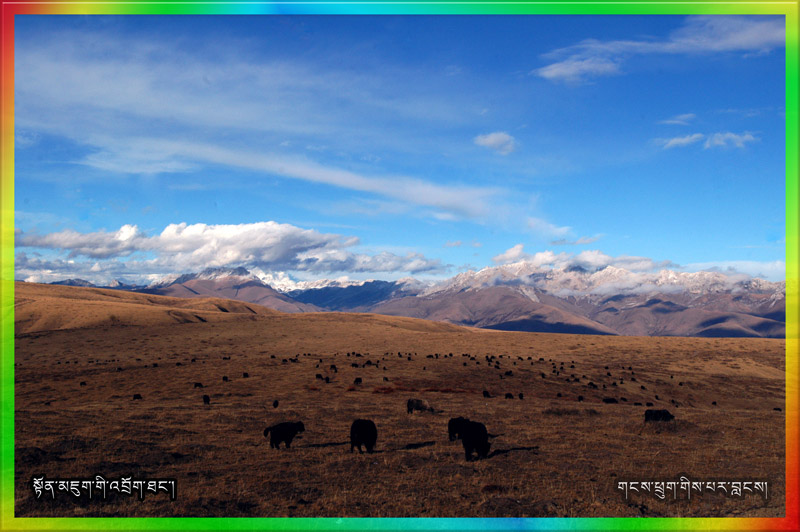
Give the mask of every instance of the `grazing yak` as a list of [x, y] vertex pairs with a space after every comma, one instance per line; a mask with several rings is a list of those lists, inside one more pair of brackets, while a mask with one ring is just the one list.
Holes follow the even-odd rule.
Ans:
[[198, 382], [195, 382], [194, 384], [194, 388], [203, 388], [203, 387], [202, 383]]
[[363, 419], [357, 419], [353, 421], [350, 430], [351, 453], [357, 446], [360, 453], [363, 453], [362, 446], [366, 447], [368, 453], [372, 453], [377, 440], [377, 429], [374, 421]]
[[266, 439], [270, 433], [270, 447], [273, 448], [278, 449], [281, 442], [285, 442], [286, 448], [290, 447], [291, 442], [297, 434], [305, 430], [302, 420], [297, 422], [283, 422], [266, 428], [263, 434]]
[[466, 422], [469, 422], [469, 419], [462, 417], [455, 418], [451, 418], [448, 422], [448, 433], [450, 441], [454, 441], [459, 438], [460, 430]]
[[490, 393], [486, 390], [484, 390], [483, 393], [483, 397], [486, 398], [490, 398], [492, 397]]
[[456, 438], [461, 439], [465, 453], [465, 457], [467, 461], [471, 460], [473, 451], [477, 453], [478, 457], [487, 459], [490, 446], [488, 439], [496, 435], [489, 435], [484, 424], [465, 419], [460, 423], [456, 417], [455, 422], [455, 434]]
[[139, 394], [134, 394], [133, 396], [133, 400], [142, 400], [142, 396]]
[[425, 400], [419, 399], [408, 399], [407, 404], [407, 410], [408, 414], [412, 414], [416, 410], [423, 412], [428, 411], [434, 413], [435, 409]]
[[514, 397], [512, 393], [505, 393], [505, 398], [508, 399], [513, 399]]
[[210, 396], [208, 395], [203, 395], [203, 400], [204, 404], [209, 405], [210, 405]]
[[676, 418], [668, 410], [664, 409], [649, 409], [645, 411], [645, 422], [651, 422], [662, 421], [666, 422], [674, 420]]

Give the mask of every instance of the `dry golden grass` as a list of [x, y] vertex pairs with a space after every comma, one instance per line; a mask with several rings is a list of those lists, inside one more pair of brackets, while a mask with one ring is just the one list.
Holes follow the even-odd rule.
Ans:
[[[784, 512], [784, 413], [772, 409], [784, 406], [784, 342], [779, 340], [613, 337], [483, 331], [404, 318], [348, 314], [279, 314], [250, 305], [255, 314], [225, 301], [226, 310], [196, 310], [207, 322], [185, 322], [162, 312], [188, 302], [140, 295], [107, 308], [119, 321], [103, 319], [103, 300], [82, 314], [87, 296], [71, 296], [84, 290], [17, 286], [18, 307], [38, 308], [38, 324], [55, 323], [57, 331], [21, 325], [16, 338], [16, 516], [658, 516], [782, 516]], [[172, 503], [164, 494], [76, 503], [70, 495], [36, 500], [29, 480], [42, 473], [52, 478], [135, 476], [178, 479], [178, 499]], [[726, 498], [709, 493], [687, 500], [667, 501], [632, 494], [627, 502], [615, 488], [617, 480], [676, 480], [681, 473], [695, 480], [768, 479], [771, 497]], [[466, 463], [460, 443], [447, 440], [447, 419], [460, 415], [483, 422], [496, 437], [489, 459]], [[349, 424], [357, 417], [373, 419], [380, 430], [376, 454], [349, 453]], [[301, 419], [307, 428], [289, 449], [271, 450], [261, 432], [268, 424]], [[676, 423], [644, 427], [641, 403], [649, 401], [676, 414]], [[406, 414], [405, 403], [410, 396], [428, 400], [439, 412]], [[488, 366], [484, 355], [499, 355], [500, 369]], [[627, 398], [619, 404], [602, 404], [602, 397]], [[211, 396], [211, 406], [202, 405], [202, 394]], [[380, 366], [351, 367], [369, 360]], [[551, 360], [565, 369], [554, 375]], [[318, 373], [331, 379], [329, 385], [314, 377]], [[484, 400], [482, 390], [497, 397]], [[566, 382], [573, 373], [581, 382]]]

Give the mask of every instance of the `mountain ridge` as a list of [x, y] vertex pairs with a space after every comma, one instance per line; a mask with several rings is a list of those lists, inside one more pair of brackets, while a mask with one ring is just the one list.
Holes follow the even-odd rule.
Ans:
[[[645, 336], [745, 336], [779, 338], [785, 336], [785, 282], [772, 282], [743, 275], [717, 272], [680, 272], [664, 269], [657, 272], [636, 272], [613, 266], [594, 269], [584, 267], [544, 268], [525, 261], [463, 272], [440, 282], [426, 282], [407, 277], [396, 281], [332, 279], [313, 281], [294, 281], [284, 273], [277, 274], [243, 268], [207, 268], [199, 272], [168, 276], [143, 287], [134, 287], [117, 281], [111, 288], [176, 297], [218, 297], [254, 303], [284, 312], [345, 311], [412, 317], [489, 329]], [[279, 279], [282, 291], [270, 286], [264, 279]], [[89, 282], [71, 279], [57, 284]]]

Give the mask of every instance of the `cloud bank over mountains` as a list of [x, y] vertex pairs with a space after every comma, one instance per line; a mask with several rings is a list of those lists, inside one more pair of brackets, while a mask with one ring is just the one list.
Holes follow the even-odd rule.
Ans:
[[[398, 254], [387, 251], [371, 253], [359, 252], [360, 242], [358, 237], [327, 233], [272, 221], [232, 225], [170, 224], [159, 233], [150, 235], [135, 225], [125, 225], [114, 231], [79, 232], [68, 230], [45, 234], [16, 232], [16, 278], [34, 282], [51, 282], [71, 278], [85, 279], [101, 285], [118, 279], [130, 284], [145, 284], [163, 277], [217, 267], [244, 267], [257, 270], [278, 278], [293, 277], [304, 281], [371, 274], [392, 278], [402, 275], [412, 275], [440, 281], [455, 270], [453, 266], [415, 251]], [[520, 243], [493, 257], [497, 271], [564, 271], [595, 272], [623, 270], [631, 274], [635, 286], [647, 284], [649, 278], [633, 275], [669, 271], [709, 271], [723, 273], [738, 280], [751, 276], [775, 280], [785, 278], [785, 264], [782, 260], [766, 263], [751, 261], [708, 262], [682, 266], [671, 261], [628, 255], [611, 256], [599, 250], [587, 250], [577, 253], [546, 251], [528, 253]]]
[[[319, 274], [338, 272], [388, 272], [433, 273], [444, 271], [445, 267], [439, 259], [429, 259], [419, 253], [411, 252], [401, 256], [387, 251], [371, 254], [354, 252], [352, 248], [359, 246], [359, 239], [269, 221], [237, 225], [170, 224], [159, 234], [149, 235], [134, 225], [125, 225], [118, 230], [84, 233], [68, 230], [47, 234], [17, 233], [16, 247], [58, 251], [66, 254], [66, 259], [42, 259], [23, 253], [17, 254], [17, 273], [25, 278], [49, 280], [53, 277], [74, 276], [100, 277], [104, 275], [143, 276], [195, 271], [210, 267], [247, 265], [273, 271], [298, 271]], [[91, 260], [78, 262], [77, 257]]]

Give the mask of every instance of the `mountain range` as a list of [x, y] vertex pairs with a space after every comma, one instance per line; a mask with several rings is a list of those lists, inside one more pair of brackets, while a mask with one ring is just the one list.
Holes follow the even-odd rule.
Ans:
[[[330, 311], [365, 312], [418, 318], [490, 329], [519, 331], [648, 336], [754, 337], [781, 338], [785, 336], [785, 282], [772, 282], [741, 275], [729, 275], [718, 272], [680, 272], [665, 270], [655, 273], [634, 272], [611, 266], [592, 271], [576, 266], [563, 269], [542, 268], [525, 261], [461, 273], [442, 282], [424, 282], [409, 278], [393, 281], [353, 281], [331, 280], [296, 282], [284, 275], [280, 276], [243, 268], [209, 268], [201, 272], [168, 277], [147, 286], [133, 286], [115, 281], [110, 288], [177, 297], [218, 297], [254, 303], [283, 312], [315, 312]], [[54, 283], [76, 286], [94, 286], [78, 278]]]

